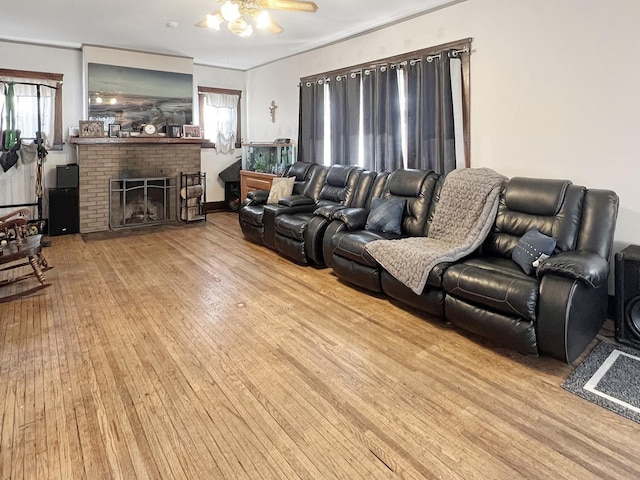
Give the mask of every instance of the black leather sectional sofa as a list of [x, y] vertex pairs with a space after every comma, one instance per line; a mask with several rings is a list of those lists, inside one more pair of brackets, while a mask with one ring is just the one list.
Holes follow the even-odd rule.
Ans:
[[[586, 188], [565, 180], [516, 177], [504, 181], [490, 232], [479, 248], [458, 261], [439, 263], [430, 271], [423, 291], [416, 293], [385, 270], [367, 251], [366, 245], [373, 240], [428, 236], [445, 177], [430, 171], [400, 170], [389, 173], [368, 172], [353, 166], [325, 166], [296, 162], [285, 175], [296, 176], [294, 194], [274, 204], [265, 204], [269, 192], [251, 192], [239, 211], [240, 226], [247, 239], [266, 246], [298, 263], [331, 268], [339, 278], [363, 289], [382, 294], [493, 342], [527, 354], [544, 354], [571, 363], [581, 354], [602, 327], [607, 312], [609, 264], [618, 209], [618, 196], [612, 191]], [[514, 251], [522, 248], [522, 239], [533, 230], [556, 244], [548, 258], [526, 272], [513, 258]], [[399, 230], [390, 232], [366, 227], [373, 202], [381, 203], [378, 198], [403, 203]]]

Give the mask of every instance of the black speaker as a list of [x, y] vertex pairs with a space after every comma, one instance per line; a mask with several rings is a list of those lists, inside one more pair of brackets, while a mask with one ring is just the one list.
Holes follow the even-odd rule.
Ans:
[[615, 337], [618, 342], [640, 349], [640, 246], [632, 245], [615, 254], [615, 285], [616, 307]]
[[242, 201], [240, 197], [241, 193], [240, 182], [234, 181], [226, 181], [225, 184], [225, 201], [226, 207], [228, 211], [237, 212], [239, 211], [241, 202]]
[[79, 188], [79, 171], [78, 164], [69, 164], [67, 165], [60, 165], [56, 167], [56, 187], [59, 189], [68, 189], [70, 188], [75, 189]]
[[49, 207], [49, 235], [53, 236], [66, 234], [79, 233], [79, 193], [78, 189], [72, 188], [57, 188], [55, 189], [48, 189]]

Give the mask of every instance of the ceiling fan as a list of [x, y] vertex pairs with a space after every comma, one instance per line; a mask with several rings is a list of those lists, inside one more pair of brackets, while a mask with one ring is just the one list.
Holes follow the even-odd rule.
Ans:
[[282, 27], [272, 19], [267, 10], [282, 10], [308, 12], [315, 12], [318, 8], [315, 2], [299, 0], [216, 0], [223, 4], [218, 12], [207, 14], [204, 20], [196, 26], [220, 30], [220, 26], [226, 21], [228, 29], [234, 34], [245, 37], [251, 35], [254, 27], [246, 20], [251, 20], [257, 29], [264, 29], [272, 33], [282, 33]]

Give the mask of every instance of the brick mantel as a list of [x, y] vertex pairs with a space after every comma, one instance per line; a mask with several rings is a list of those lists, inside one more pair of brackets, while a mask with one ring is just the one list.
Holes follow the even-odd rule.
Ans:
[[175, 177], [178, 185], [180, 172], [198, 172], [201, 168], [201, 139], [183, 139], [159, 137], [111, 138], [79, 138], [70, 138], [70, 142], [76, 145], [77, 159], [79, 166], [79, 184], [80, 232], [85, 233], [109, 230], [109, 181], [123, 176], [156, 177]]
[[69, 139], [69, 143], [79, 145], [102, 145], [106, 144], [113, 145], [148, 144], [187, 144], [202, 145], [203, 139], [165, 137], [157, 136], [136, 136], [134, 137], [125, 138], [111, 137], [72, 137]]

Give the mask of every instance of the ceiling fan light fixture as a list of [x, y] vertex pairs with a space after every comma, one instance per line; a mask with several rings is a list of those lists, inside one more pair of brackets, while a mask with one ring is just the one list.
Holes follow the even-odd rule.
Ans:
[[252, 26], [247, 23], [242, 17], [238, 19], [228, 23], [228, 29], [233, 33], [239, 36], [244, 36], [244, 37], [248, 36], [252, 34], [253, 30]]
[[241, 19], [240, 7], [238, 3], [233, 3], [229, 0], [228, 0], [221, 6], [221, 14], [224, 19], [225, 20], [231, 23]]
[[224, 21], [224, 19], [220, 13], [219, 11], [218, 13], [214, 14], [215, 15], [209, 14], [206, 15], [206, 26], [213, 29], [218, 30], [220, 30], [220, 26]]
[[[276, 34], [280, 33], [284, 30], [270, 15], [267, 10], [272, 9], [281, 10], [315, 12], [318, 8], [314, 1], [302, 0], [216, 0], [222, 5], [219, 11], [214, 14], [207, 14], [204, 20], [195, 25], [219, 30], [225, 21], [229, 30], [236, 35], [245, 37], [252, 35], [254, 27]], [[254, 26], [250, 25], [248, 21], [252, 22]]]
[[247, 37], [253, 34], [253, 28], [251, 25], [247, 25], [247, 27], [243, 32], [238, 35], [242, 37]]
[[266, 10], [262, 10], [256, 17], [255, 21], [257, 29], [264, 29], [268, 28], [271, 24], [271, 18]]

